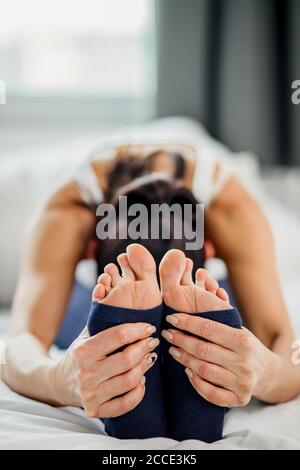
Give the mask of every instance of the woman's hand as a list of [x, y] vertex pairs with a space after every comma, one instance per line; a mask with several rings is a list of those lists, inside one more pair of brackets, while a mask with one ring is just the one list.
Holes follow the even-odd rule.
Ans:
[[184, 330], [193, 335], [188, 335], [181, 331], [170, 329], [162, 331], [163, 337], [173, 345], [169, 351], [173, 358], [184, 366], [188, 377], [193, 387], [204, 399], [219, 406], [230, 407], [245, 406], [250, 400], [252, 395], [263, 400], [264, 395], [267, 391], [269, 378], [274, 372], [275, 368], [274, 354], [265, 347], [251, 332], [244, 328], [237, 329], [206, 319], [183, 313], [177, 313], [167, 316], [166, 320], [180, 330]]
[[[93, 418], [114, 417], [124, 414], [135, 408], [143, 398], [145, 391], [145, 379], [144, 375], [153, 365], [157, 357], [156, 353], [151, 352], [158, 346], [159, 340], [150, 336], [155, 332], [154, 326], [144, 323], [133, 323], [119, 325], [99, 333], [93, 337], [89, 337], [86, 327], [79, 337], [70, 347], [63, 358], [55, 367], [52, 372], [57, 395], [64, 405], [82, 406], [88, 416]], [[112, 353], [127, 345], [121, 352]]]

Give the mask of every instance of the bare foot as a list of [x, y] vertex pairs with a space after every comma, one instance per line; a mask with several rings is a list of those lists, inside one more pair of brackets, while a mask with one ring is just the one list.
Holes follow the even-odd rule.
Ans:
[[105, 272], [99, 276], [97, 284], [93, 291], [93, 300], [106, 304], [119, 307], [134, 309], [151, 309], [161, 304], [162, 299], [157, 280], [155, 262], [152, 256], [146, 248], [138, 244], [132, 244], [127, 247], [127, 252], [119, 255], [117, 259], [122, 272], [122, 277], [120, 274], [119, 269], [116, 265], [112, 263], [106, 266], [104, 270]]
[[196, 272], [196, 281], [194, 282], [192, 278], [192, 260], [186, 258], [183, 252], [179, 250], [172, 249], [166, 253], [161, 262], [159, 267], [162, 296], [166, 304], [178, 312], [189, 313], [197, 313], [211, 311], [224, 310], [232, 308], [229, 302], [229, 298], [225, 290], [220, 288], [217, 281], [209, 277], [208, 271], [204, 269], [198, 269]]

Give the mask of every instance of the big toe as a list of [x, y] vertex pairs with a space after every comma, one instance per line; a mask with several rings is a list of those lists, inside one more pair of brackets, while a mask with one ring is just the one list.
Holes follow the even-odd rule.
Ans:
[[153, 257], [149, 251], [143, 246], [139, 244], [132, 244], [127, 247], [126, 253], [127, 251], [127, 259], [129, 264], [135, 275], [137, 280], [144, 280], [148, 279], [149, 280], [156, 279], [156, 266], [155, 261]]
[[181, 281], [185, 271], [186, 265], [186, 258], [183, 252], [176, 249], [172, 249], [167, 252], [164, 256], [160, 264], [159, 269], [161, 288], [163, 293], [167, 291], [174, 286], [179, 285]]

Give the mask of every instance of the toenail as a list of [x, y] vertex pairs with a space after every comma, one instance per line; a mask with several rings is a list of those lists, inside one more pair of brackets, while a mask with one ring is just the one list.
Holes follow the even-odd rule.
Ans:
[[153, 353], [149, 354], [147, 357], [146, 355], [146, 359], [147, 363], [152, 365], [156, 362], [157, 358], [158, 357], [156, 353]]
[[185, 372], [188, 376], [190, 378], [194, 377], [192, 376], [194, 375], [192, 370], [188, 368], [187, 369], [186, 367]]
[[162, 333], [161, 333], [164, 338], [168, 341], [172, 341], [174, 339], [174, 335], [171, 331], [167, 330], [162, 330]]
[[154, 333], [156, 331], [156, 327], [152, 325], [147, 325], [146, 328], [146, 332], [150, 334]]
[[167, 321], [173, 325], [177, 325], [179, 322], [178, 318], [174, 315], [167, 315], [166, 318]]
[[169, 352], [173, 357], [178, 358], [182, 355], [181, 354], [179, 350], [177, 348], [171, 347], [169, 350]]
[[159, 340], [158, 338], [149, 338], [149, 349], [153, 349], [157, 347], [158, 346], [160, 341]]

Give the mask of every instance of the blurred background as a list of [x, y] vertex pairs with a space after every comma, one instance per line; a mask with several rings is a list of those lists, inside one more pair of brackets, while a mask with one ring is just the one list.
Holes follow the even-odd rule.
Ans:
[[0, 42], [0, 79], [6, 81], [7, 93], [6, 106], [1, 108], [2, 127], [1, 140], [3, 147], [8, 149], [61, 140], [88, 132], [103, 132], [114, 127], [134, 122], [139, 122], [154, 116], [154, 107], [156, 87], [154, 2], [150, 0], [76, 0], [50, 0], [41, 2], [37, 0], [13, 1], [0, 0], [1, 13]]
[[292, 82], [300, 77], [300, 0], [76, 0], [48, 0], [41, 2], [37, 0], [0, 0], [0, 79], [7, 84], [7, 104], [0, 106], [1, 130], [0, 141], [1, 149], [6, 150], [63, 141], [76, 135], [94, 132], [102, 133], [125, 124], [142, 122], [152, 118], [175, 114], [191, 116], [201, 121], [212, 135], [236, 151], [250, 149], [256, 153], [264, 165], [279, 164], [300, 165], [300, 108], [291, 103]]
[[0, 89], [6, 84], [6, 104], [0, 104], [0, 263], [1, 267], [0, 304], [9, 305], [16, 282], [24, 229], [32, 212], [50, 183], [64, 173], [64, 165], [73, 166], [77, 157], [85, 157], [103, 136], [124, 126], [139, 124], [161, 117], [182, 115], [193, 118], [204, 126], [211, 135], [235, 152], [253, 151], [261, 166], [265, 187], [282, 205], [300, 214], [300, 106], [292, 103], [292, 82], [300, 79], [300, 0], [125, 0], [25, 0], [0, 0]]

